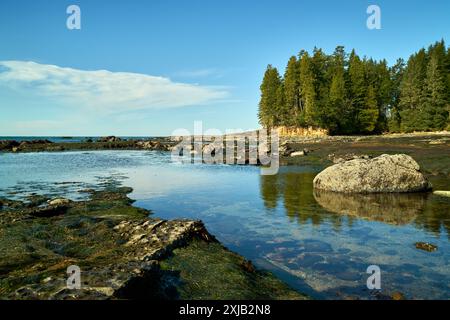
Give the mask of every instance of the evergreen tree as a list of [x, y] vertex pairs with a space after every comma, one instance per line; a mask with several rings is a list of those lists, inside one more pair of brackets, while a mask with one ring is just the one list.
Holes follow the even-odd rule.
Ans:
[[408, 132], [416, 130], [425, 130], [426, 126], [423, 122], [423, 105], [424, 97], [423, 92], [426, 69], [426, 51], [423, 49], [416, 54], [411, 56], [408, 62], [401, 85], [401, 91], [399, 105], [401, 121], [401, 130]]
[[359, 116], [360, 128], [360, 132], [365, 133], [373, 133], [376, 127], [379, 116], [379, 111], [377, 103], [376, 94], [374, 89], [371, 84], [367, 89], [366, 101], [365, 102], [365, 107], [360, 110]]
[[447, 50], [446, 59], [446, 65], [445, 63], [444, 73], [446, 74], [447, 82], [446, 90], [447, 94], [447, 112], [449, 113], [449, 117], [447, 120], [447, 125], [446, 130], [450, 130], [450, 85], [450, 46]]
[[366, 84], [364, 62], [358, 57], [354, 51], [352, 51], [349, 61], [348, 77], [350, 82], [349, 86], [350, 94], [351, 98], [349, 107], [348, 112], [345, 116], [344, 132], [348, 133], [357, 133], [361, 131], [361, 126], [359, 116], [365, 105], [367, 88]]
[[281, 82], [277, 90], [276, 97], [276, 102], [275, 107], [276, 113], [274, 121], [274, 126], [286, 126], [290, 118], [285, 116], [289, 114], [287, 108], [286, 110], [285, 89], [285, 84], [282, 78]]
[[306, 126], [313, 125], [314, 114], [316, 107], [315, 78], [311, 64], [311, 58], [308, 53], [304, 53], [301, 58], [300, 63], [300, 78], [302, 79], [301, 94], [301, 103], [303, 107], [299, 118], [299, 122], [300, 126]]
[[277, 70], [269, 65], [265, 73], [261, 88], [261, 97], [258, 114], [261, 124], [266, 127], [281, 126], [316, 126], [327, 129], [333, 134], [372, 134], [387, 131], [417, 131], [450, 129], [449, 119], [450, 97], [450, 48], [446, 48], [443, 40], [411, 55], [406, 64], [401, 58], [389, 69], [386, 60], [361, 59], [353, 49], [348, 57], [343, 47], [339, 45], [332, 55], [326, 55], [321, 49], [315, 48], [311, 57], [307, 51], [301, 50], [297, 59], [294, 55], [289, 60], [282, 79]]
[[315, 102], [311, 114], [310, 125], [317, 126], [324, 126], [324, 122], [327, 110], [328, 109], [330, 84], [331, 82], [331, 77], [329, 71], [332, 59], [325, 54], [321, 49], [314, 48], [313, 55], [311, 59], [311, 68], [314, 79]]
[[301, 106], [300, 73], [299, 63], [294, 55], [289, 60], [284, 77], [285, 108], [285, 112], [283, 118], [283, 124], [287, 126], [291, 126], [295, 125], [302, 109]]
[[390, 68], [389, 73], [390, 71], [391, 87], [390, 99], [389, 114], [389, 130], [395, 132], [399, 132], [401, 127], [401, 121], [399, 103], [401, 90], [400, 89], [401, 84], [405, 67], [405, 63], [403, 59], [398, 59], [395, 65]]
[[346, 100], [344, 72], [344, 68], [341, 69], [336, 69], [336, 72], [333, 76], [331, 83], [330, 91], [328, 108], [326, 113], [324, 116], [324, 121], [325, 127], [329, 129], [331, 134], [338, 133], [342, 131], [342, 122], [339, 117], [341, 116], [346, 107]]
[[392, 90], [393, 84], [388, 66], [386, 60], [382, 60], [380, 63], [376, 63], [376, 85], [374, 88], [376, 92], [377, 98], [378, 113], [378, 117], [376, 126], [374, 130], [375, 133], [380, 133], [388, 131], [388, 115], [390, 107], [392, 103]]
[[446, 80], [447, 84], [446, 86], [447, 98], [447, 102], [450, 102], [450, 46], [447, 50], [446, 57], [446, 61], [444, 67], [444, 73], [446, 76]]
[[331, 59], [330, 66], [328, 69], [328, 78], [331, 79], [328, 99], [323, 109], [323, 113], [321, 115], [320, 125], [329, 129], [330, 133], [333, 134], [342, 132], [343, 121], [341, 117], [346, 111], [347, 104], [346, 97], [345, 69], [346, 57], [344, 49], [342, 46], [338, 46], [335, 50]]
[[266, 128], [272, 128], [276, 123], [278, 105], [277, 107], [278, 100], [279, 88], [281, 85], [281, 79], [279, 75], [278, 70], [270, 65], [268, 65], [260, 88], [261, 90], [261, 99], [260, 99], [258, 116], [261, 125]]
[[[442, 130], [446, 128], [448, 119], [448, 105], [446, 87], [446, 82], [442, 72], [443, 67], [440, 62], [443, 62], [443, 57], [439, 57], [439, 53], [433, 52], [431, 57], [428, 63], [425, 84], [425, 99], [423, 109], [423, 121], [426, 130]], [[442, 59], [442, 61], [438, 60]]]

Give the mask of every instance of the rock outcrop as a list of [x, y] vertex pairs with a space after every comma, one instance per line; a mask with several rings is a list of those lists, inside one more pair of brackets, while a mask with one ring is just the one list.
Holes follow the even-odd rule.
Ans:
[[279, 150], [279, 154], [282, 156], [287, 157], [291, 157], [306, 156], [310, 151], [310, 150], [302, 148], [291, 143], [285, 141], [280, 145]]
[[55, 198], [57, 199], [48, 200], [47, 203], [51, 206], [58, 206], [67, 205], [71, 202], [70, 201], [69, 199], [61, 198]]
[[138, 141], [137, 140], [136, 145], [139, 149], [152, 150], [165, 151], [169, 151], [173, 148], [172, 147], [169, 143], [163, 143], [159, 141], [151, 141], [145, 140], [147, 141]]
[[[258, 270], [249, 261], [225, 248], [208, 232], [200, 221], [180, 219], [170, 220], [149, 217], [149, 211], [132, 206], [132, 200], [126, 196], [133, 189], [124, 187], [117, 188], [112, 182], [105, 190], [91, 192], [91, 199], [84, 201], [68, 201], [62, 198], [50, 200], [43, 196], [24, 202], [5, 199], [0, 200], [3, 205], [0, 216], [0, 299], [57, 299], [109, 299], [211, 299], [219, 297], [226, 299], [241, 297], [252, 299], [306, 299], [304, 295], [297, 293], [269, 274]], [[78, 266], [80, 273], [79, 289], [68, 287], [68, 266]], [[49, 205], [52, 201], [60, 206]]]
[[431, 185], [420, 171], [420, 167], [413, 158], [405, 154], [389, 155], [385, 154], [373, 159], [356, 159], [336, 164], [327, 168], [318, 174], [314, 179], [313, 184], [315, 189], [337, 192], [352, 193], [365, 193], [414, 192], [423, 192], [431, 189]]
[[102, 138], [98, 139], [98, 142], [104, 142], [102, 143], [109, 142], [118, 142], [122, 141], [122, 139], [118, 137], [114, 136], [108, 136], [106, 137], [100, 137]]
[[23, 141], [19, 142], [15, 140], [0, 140], [0, 151], [9, 151], [16, 152], [22, 150], [20, 149], [25, 149], [31, 146], [42, 145], [47, 145], [52, 144], [52, 142], [46, 139], [41, 139], [37, 140]]

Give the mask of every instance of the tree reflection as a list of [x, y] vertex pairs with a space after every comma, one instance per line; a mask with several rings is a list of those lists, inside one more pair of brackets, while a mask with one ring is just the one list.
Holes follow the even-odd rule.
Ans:
[[402, 225], [410, 223], [414, 221], [418, 214], [422, 212], [426, 202], [427, 194], [347, 194], [318, 190], [314, 190], [313, 193], [316, 200], [322, 207], [331, 212], [365, 219], [373, 221], [378, 221], [398, 225]]
[[279, 186], [277, 185], [278, 181], [278, 175], [261, 175], [262, 178], [260, 182], [260, 190], [261, 196], [264, 202], [265, 207], [268, 209], [276, 209], [278, 200], [279, 196]]
[[381, 222], [394, 225], [402, 225], [411, 224], [418, 228], [433, 232], [439, 235], [444, 228], [450, 236], [450, 200], [425, 193], [399, 194], [346, 194], [314, 190], [312, 183], [315, 173], [288, 171], [280, 171], [278, 175], [260, 177], [260, 192], [266, 208], [274, 211], [280, 204], [291, 221], [296, 221], [301, 224], [311, 223], [316, 226], [325, 222], [332, 223], [337, 232], [341, 228], [344, 219], [350, 227], [355, 219], [362, 219]]
[[439, 236], [443, 230], [446, 230], [448, 236], [450, 239], [450, 199], [433, 195], [429, 195], [429, 201], [426, 202], [423, 214], [419, 215], [414, 222], [416, 227], [425, 229], [434, 233]]
[[[291, 221], [297, 220], [300, 224], [305, 224], [310, 221], [314, 225], [320, 225], [326, 219], [332, 218], [330, 214], [320, 209], [316, 202], [312, 193], [312, 181], [315, 175], [314, 173], [283, 172], [276, 175], [270, 176], [260, 176], [260, 192], [266, 208], [273, 211], [278, 205], [280, 199], [285, 212]], [[338, 219], [335, 219], [337, 227], [339, 225]]]

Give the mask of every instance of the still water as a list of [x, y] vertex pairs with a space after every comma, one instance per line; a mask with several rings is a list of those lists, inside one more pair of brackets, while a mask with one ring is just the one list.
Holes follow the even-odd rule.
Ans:
[[[130, 197], [136, 200], [135, 205], [151, 210], [155, 216], [167, 219], [176, 218], [201, 219], [206, 226], [225, 246], [251, 260], [259, 267], [271, 271], [294, 288], [318, 298], [334, 299], [355, 298], [374, 298], [377, 292], [367, 289], [367, 266], [378, 265], [381, 270], [381, 293], [388, 295], [399, 291], [407, 298], [450, 299], [450, 199], [431, 195], [398, 195], [348, 196], [312, 191], [312, 180], [322, 167], [282, 167], [276, 176], [261, 176], [258, 168], [249, 166], [182, 164], [172, 163], [168, 153], [140, 151], [95, 151], [89, 152], [37, 153], [21, 154], [0, 154], [0, 197], [21, 198], [32, 193], [59, 195], [79, 200], [84, 195], [78, 191], [90, 187], [98, 187], [112, 179], [134, 189]], [[429, 242], [439, 247], [434, 253], [415, 249], [415, 242]], [[448, 185], [448, 181], [440, 182]]]

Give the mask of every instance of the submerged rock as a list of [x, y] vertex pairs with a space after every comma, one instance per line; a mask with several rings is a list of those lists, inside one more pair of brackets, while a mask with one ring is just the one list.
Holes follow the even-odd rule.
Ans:
[[404, 295], [400, 292], [394, 292], [391, 296], [392, 300], [404, 300], [406, 299]]
[[412, 157], [404, 154], [390, 155], [385, 154], [373, 159], [356, 159], [336, 164], [327, 168], [318, 174], [314, 179], [313, 184], [315, 189], [348, 193], [379, 193], [402, 192], [421, 192], [431, 190], [431, 185], [420, 171], [420, 167]]
[[416, 248], [422, 250], [429, 252], [433, 252], [437, 250], [437, 246], [429, 243], [423, 242], [416, 242], [415, 245]]

